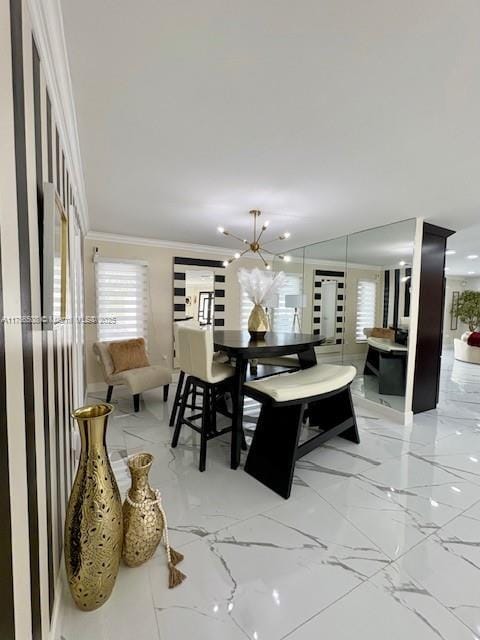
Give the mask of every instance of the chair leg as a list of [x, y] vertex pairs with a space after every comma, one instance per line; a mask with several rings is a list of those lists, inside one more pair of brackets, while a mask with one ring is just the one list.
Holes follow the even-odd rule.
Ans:
[[174, 448], [177, 446], [183, 420], [188, 397], [190, 392], [190, 389], [192, 385], [191, 379], [189, 376], [187, 379], [182, 397], [181, 404], [179, 409], [175, 428], [171, 446]]
[[182, 370], [179, 375], [179, 378], [173, 406], [169, 422], [169, 426], [174, 427], [176, 415], [181, 402], [183, 385], [184, 383], [185, 374]]
[[113, 385], [109, 385], [108, 388], [106, 398], [106, 402], [110, 402], [111, 400], [112, 395], [113, 391]]
[[212, 385], [209, 390], [210, 398], [210, 422], [209, 431], [213, 433], [217, 431], [216, 398], [216, 389], [215, 385]]
[[135, 394], [133, 395], [134, 405], [134, 411], [137, 412], [139, 411], [140, 398], [140, 394]]
[[211, 415], [211, 409], [210, 390], [208, 387], [204, 387], [203, 391], [202, 412], [201, 431], [200, 450], [199, 471], [201, 472], [205, 471], [206, 464], [207, 442], [207, 435], [211, 425], [210, 419]]
[[163, 401], [167, 403], [169, 391], [169, 385], [167, 384], [168, 385], [164, 385], [163, 390]]

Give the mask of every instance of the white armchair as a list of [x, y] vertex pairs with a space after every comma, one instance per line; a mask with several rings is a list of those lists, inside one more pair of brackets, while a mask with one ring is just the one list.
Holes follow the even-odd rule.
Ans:
[[163, 386], [163, 399], [166, 403], [168, 399], [169, 384], [172, 382], [172, 375], [170, 369], [160, 365], [152, 365], [125, 370], [118, 373], [114, 373], [114, 364], [109, 349], [110, 341], [94, 342], [93, 349], [99, 363], [101, 364], [105, 381], [108, 386], [106, 401], [110, 402], [114, 386], [121, 385], [125, 385], [133, 396], [135, 413], [139, 411], [140, 394], [145, 391]]

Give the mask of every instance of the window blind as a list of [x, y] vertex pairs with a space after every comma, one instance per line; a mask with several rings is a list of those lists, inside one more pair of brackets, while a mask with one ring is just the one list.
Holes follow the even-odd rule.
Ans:
[[109, 261], [105, 259], [101, 259], [95, 262], [96, 292], [97, 340], [118, 340], [139, 337], [147, 338], [148, 302], [148, 268], [146, 264], [132, 261]]
[[372, 328], [375, 326], [376, 310], [376, 304], [377, 282], [370, 280], [358, 280], [357, 285], [356, 329], [356, 342], [363, 342], [367, 339], [364, 332], [365, 328]]

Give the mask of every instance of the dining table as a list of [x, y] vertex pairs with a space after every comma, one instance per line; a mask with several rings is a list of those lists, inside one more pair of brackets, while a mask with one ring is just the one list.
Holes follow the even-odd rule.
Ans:
[[325, 337], [321, 335], [287, 332], [269, 332], [261, 339], [255, 339], [251, 337], [248, 331], [234, 330], [216, 330], [213, 334], [214, 349], [227, 354], [235, 363], [235, 372], [232, 383], [232, 403], [233, 407], [231, 453], [231, 469], [237, 469], [240, 463], [241, 449], [243, 437], [243, 415], [244, 393], [243, 387], [246, 379], [248, 363], [251, 360], [297, 354], [299, 361], [299, 368], [305, 369], [315, 365], [317, 361], [315, 351], [315, 346], [321, 346], [325, 341]]

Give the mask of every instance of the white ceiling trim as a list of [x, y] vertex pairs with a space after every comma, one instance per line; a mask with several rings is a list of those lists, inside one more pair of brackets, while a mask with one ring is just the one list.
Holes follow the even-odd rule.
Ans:
[[28, 0], [28, 4], [36, 43], [44, 72], [52, 106], [61, 139], [65, 149], [66, 159], [72, 173], [75, 199], [77, 204], [82, 231], [86, 233], [89, 227], [87, 203], [76, 116], [63, 24], [63, 20], [59, 0]]
[[[90, 241], [109, 242], [120, 244], [146, 246], [177, 250], [178, 251], [187, 251], [206, 254], [214, 254], [217, 258], [231, 253], [223, 247], [214, 246], [155, 239], [94, 231], [89, 231], [86, 235], [85, 239]], [[292, 257], [291, 263], [302, 263], [316, 265], [330, 266], [338, 268], [341, 265], [345, 266], [345, 262], [332, 260], [312, 259], [308, 258], [304, 260], [302, 258]], [[382, 266], [355, 263], [349, 263], [347, 267], [351, 268], [376, 271], [382, 271]], [[249, 259], [256, 260], [255, 256]], [[246, 259], [250, 258], [246, 255]]]
[[110, 242], [122, 244], [147, 246], [171, 249], [182, 251], [180, 250], [219, 255], [229, 257], [232, 251], [223, 247], [208, 245], [203, 245], [191, 243], [187, 243], [149, 238], [123, 235], [104, 232], [93, 231], [89, 231], [86, 236], [87, 240], [103, 242]]

